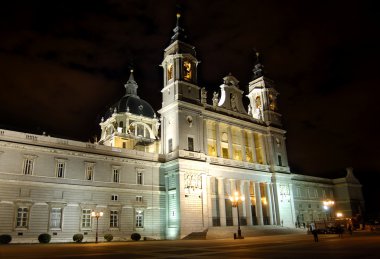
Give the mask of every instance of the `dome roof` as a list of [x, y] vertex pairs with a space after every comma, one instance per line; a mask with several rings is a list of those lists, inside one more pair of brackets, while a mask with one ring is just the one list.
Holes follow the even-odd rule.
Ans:
[[155, 113], [153, 109], [149, 103], [142, 99], [141, 99], [137, 96], [129, 95], [125, 95], [116, 103], [112, 106], [111, 106], [104, 119], [111, 117], [114, 112], [121, 113], [125, 112], [129, 112], [136, 115], [141, 115], [146, 117], [155, 118]]
[[140, 98], [137, 94], [137, 90], [138, 86], [133, 76], [133, 70], [131, 70], [130, 76], [125, 86], [126, 90], [126, 94], [116, 103], [112, 106], [109, 109], [105, 115], [104, 119], [111, 117], [113, 113], [119, 113], [128, 112], [136, 115], [140, 115], [151, 118], [155, 118], [156, 116], [154, 111], [150, 104], [144, 100]]

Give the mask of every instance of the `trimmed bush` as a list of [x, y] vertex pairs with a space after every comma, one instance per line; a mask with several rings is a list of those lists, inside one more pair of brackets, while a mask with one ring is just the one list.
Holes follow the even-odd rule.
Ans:
[[113, 240], [113, 235], [111, 234], [105, 234], [104, 237], [105, 240], [109, 242]]
[[50, 242], [51, 238], [51, 235], [46, 233], [42, 233], [44, 234], [40, 234], [38, 237], [39, 242], [41, 243], [45, 243], [45, 244]]
[[11, 235], [5, 234], [1, 235], [0, 236], [0, 244], [6, 244], [10, 243], [12, 239]]
[[73, 241], [77, 243], [81, 243], [84, 237], [82, 234], [76, 234], [74, 235], [73, 236]]
[[141, 239], [141, 235], [138, 233], [132, 233], [131, 235], [131, 239], [135, 241], [139, 241]]

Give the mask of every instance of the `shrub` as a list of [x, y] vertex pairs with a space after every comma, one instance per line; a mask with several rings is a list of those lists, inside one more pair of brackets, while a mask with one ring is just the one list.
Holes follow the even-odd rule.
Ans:
[[83, 239], [83, 235], [81, 234], [77, 234], [73, 235], [73, 241], [79, 243], [81, 243]]
[[10, 243], [12, 239], [11, 235], [5, 234], [1, 235], [0, 236], [0, 244], [6, 244]]
[[42, 233], [44, 234], [40, 234], [38, 237], [38, 239], [40, 243], [49, 243], [51, 239], [51, 235], [46, 233]]
[[104, 237], [105, 240], [109, 242], [113, 240], [113, 235], [111, 234], [105, 234]]
[[135, 241], [139, 241], [141, 239], [141, 235], [138, 233], [132, 233], [131, 235], [131, 239]]

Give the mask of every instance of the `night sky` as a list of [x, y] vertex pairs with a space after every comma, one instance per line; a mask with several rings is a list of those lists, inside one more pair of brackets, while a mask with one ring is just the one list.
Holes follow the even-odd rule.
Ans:
[[379, 73], [379, 10], [372, 1], [235, 1], [222, 0], [214, 1], [126, 1], [120, 0], [98, 1], [22, 1], [14, 0], [0, 2], [0, 128], [17, 130], [41, 134], [43, 130], [52, 136], [88, 141], [100, 133], [98, 123], [108, 107], [122, 97], [125, 91], [123, 84], [128, 80], [130, 64], [133, 63], [139, 96], [151, 103], [156, 111], [161, 107], [162, 70], [159, 66], [163, 58], [163, 52], [170, 42], [176, 20], [175, 15], [179, 8], [182, 14], [181, 21], [189, 38], [188, 42], [196, 47], [198, 60], [199, 86], [207, 88], [210, 97], [213, 91], [219, 89], [223, 77], [230, 72], [240, 81], [240, 88], [247, 92], [255, 60], [254, 49], [258, 50], [268, 78], [275, 81], [279, 95], [279, 108], [287, 134], [287, 151], [292, 172], [327, 177], [343, 177], [347, 166], [353, 166], [356, 177], [363, 183], [369, 213], [379, 209], [374, 200], [380, 198], [380, 191], [375, 186], [374, 179], [378, 179], [380, 171], [379, 154], [380, 139], [377, 135], [380, 130], [378, 96], [380, 84]]

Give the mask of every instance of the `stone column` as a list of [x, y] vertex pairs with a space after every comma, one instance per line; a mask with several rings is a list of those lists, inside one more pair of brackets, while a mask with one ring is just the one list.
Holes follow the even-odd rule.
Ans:
[[268, 205], [269, 223], [271, 225], [273, 225], [273, 217], [272, 200], [271, 193], [270, 188], [271, 190], [271, 185], [270, 183], [266, 183], [265, 190], [266, 188], [266, 193]]
[[253, 225], [252, 212], [251, 202], [250, 191], [250, 181], [248, 180], [244, 180], [245, 198], [246, 215], [247, 219], [247, 225], [251, 226]]
[[206, 176], [207, 186], [206, 185], [207, 193], [206, 191], [207, 198], [208, 210], [208, 225], [209, 227], [213, 226], [213, 219], [212, 221], [213, 216], [212, 212], [213, 210], [212, 205], [213, 207], [212, 200], [212, 195], [214, 195], [214, 193], [212, 193], [211, 182], [211, 176]]
[[224, 182], [224, 178], [218, 178], [218, 190], [219, 208], [220, 220], [221, 226], [226, 226], [226, 218], [225, 201], [225, 197]]
[[263, 218], [262, 204], [261, 199], [260, 184], [259, 182], [255, 182], [255, 188], [256, 206], [256, 213], [258, 224], [259, 225], [264, 225]]
[[273, 225], [278, 225], [277, 215], [276, 210], [277, 212], [276, 206], [276, 202], [275, 195], [273, 189], [273, 184], [270, 184], [270, 191], [272, 204], [273, 212], [272, 210], [273, 214]]
[[264, 136], [265, 135], [261, 134], [260, 133], [259, 138], [261, 149], [262, 154], [261, 154], [263, 159], [263, 163], [264, 165], [268, 164], [267, 155], [266, 149], [264, 141]]
[[228, 141], [228, 145], [229, 155], [229, 159], [233, 159], [233, 148], [232, 139], [231, 126], [229, 126], [227, 127]]
[[241, 205], [238, 207], [242, 209], [239, 211], [243, 212], [239, 214], [241, 215], [239, 216], [247, 218], [247, 210], [245, 204], [245, 202], [247, 199], [246, 191], [244, 187], [245, 187], [245, 181], [241, 180], [239, 180], [239, 191], [241, 195], [242, 196], [244, 197], [244, 201], [241, 202]]
[[250, 147], [251, 145], [252, 155], [252, 161], [255, 163], [257, 163], [256, 149], [255, 146], [254, 134], [252, 131], [250, 135], [251, 136]]
[[[234, 179], [230, 179], [231, 193], [231, 194], [229, 195], [234, 196], [235, 192], [235, 191], [239, 191], [236, 187], [236, 180]], [[233, 221], [233, 225], [236, 226], [238, 225], [237, 208], [232, 207], [232, 213]]]
[[203, 119], [203, 148], [201, 149], [205, 155], [208, 155], [208, 138], [207, 123], [207, 119]]
[[246, 143], [245, 138], [245, 133], [244, 135], [245, 130], [243, 129], [241, 129], [241, 141], [242, 157], [242, 161], [246, 161], [246, 148], [245, 141]]
[[294, 203], [293, 189], [293, 185], [291, 184], [289, 184], [289, 200], [291, 207], [292, 218], [293, 222], [292, 221], [292, 226], [294, 226], [296, 221], [296, 215]]
[[220, 135], [219, 122], [215, 122], [215, 126], [216, 138], [216, 147], [217, 157], [221, 157], [221, 150], [220, 139]]

